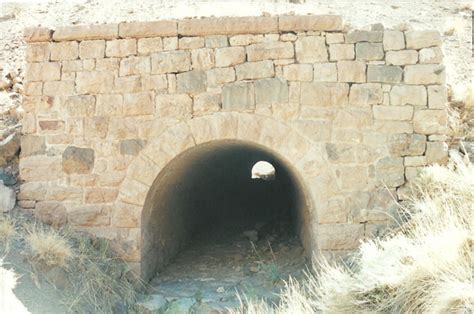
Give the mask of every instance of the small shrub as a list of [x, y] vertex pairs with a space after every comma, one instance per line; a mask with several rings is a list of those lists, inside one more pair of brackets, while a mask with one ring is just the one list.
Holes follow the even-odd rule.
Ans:
[[42, 263], [48, 266], [55, 266], [66, 267], [68, 262], [73, 256], [72, 248], [66, 238], [53, 229], [46, 231], [43, 229], [38, 229], [33, 231], [27, 236], [26, 240], [30, 250], [31, 258], [35, 261]]
[[2, 242], [7, 243], [10, 238], [15, 234], [15, 226], [14, 222], [10, 219], [8, 218], [0, 218], [0, 242]]

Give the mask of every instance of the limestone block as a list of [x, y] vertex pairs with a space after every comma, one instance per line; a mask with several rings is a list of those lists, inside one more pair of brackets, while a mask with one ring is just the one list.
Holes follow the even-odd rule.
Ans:
[[237, 80], [256, 79], [266, 78], [273, 77], [275, 73], [273, 62], [269, 60], [264, 61], [252, 62], [247, 62], [236, 66], [235, 68], [236, 70]]
[[147, 142], [141, 139], [126, 139], [120, 141], [120, 154], [125, 155], [137, 156], [141, 150], [145, 147], [146, 143]]
[[356, 44], [356, 59], [359, 60], [373, 61], [376, 60], [383, 60], [384, 56], [384, 52], [383, 47], [381, 43], [370, 43], [362, 42]]
[[115, 227], [130, 228], [139, 227], [141, 220], [141, 214], [143, 207], [119, 202], [114, 208], [112, 212], [112, 225]]
[[57, 27], [52, 36], [54, 41], [84, 40], [107, 39], [113, 39], [118, 37], [118, 24], [103, 24], [101, 25], [85, 25], [75, 26]]
[[426, 154], [426, 160], [427, 164], [446, 164], [448, 160], [448, 149], [449, 149], [447, 144], [443, 142], [429, 142], [427, 143]]
[[234, 68], [230, 67], [226, 68], [216, 68], [206, 71], [207, 81], [209, 87], [213, 87], [217, 85], [218, 85], [235, 81], [236, 77]]
[[293, 81], [311, 81], [313, 78], [313, 66], [310, 64], [291, 64], [289, 65], [283, 66], [283, 76], [286, 80]]
[[366, 66], [365, 62], [361, 61], [337, 61], [338, 77], [338, 82], [366, 82]]
[[160, 21], [144, 22], [134, 22], [120, 23], [118, 29], [119, 35], [121, 38], [125, 38], [129, 37], [134, 38], [153, 37], [177, 36], [177, 22], [170, 20], [158, 20]]
[[368, 185], [368, 167], [364, 166], [340, 166], [336, 171], [336, 175], [338, 179], [340, 188], [347, 191], [359, 191], [367, 189]]
[[38, 62], [49, 61], [50, 57], [50, 54], [49, 43], [31, 43], [27, 45], [26, 50], [26, 61], [29, 62]]
[[301, 85], [301, 92], [300, 101], [301, 105], [306, 106], [329, 107], [337, 107], [344, 106], [348, 104], [348, 100], [349, 88], [348, 84], [340, 83], [331, 83], [309, 82], [302, 82]]
[[132, 56], [125, 58], [121, 59], [120, 63], [119, 74], [121, 76], [133, 75], [144, 74], [150, 73], [151, 70], [150, 57], [140, 57]]
[[107, 137], [109, 120], [108, 116], [95, 116], [93, 117], [86, 117], [84, 120], [84, 136], [87, 138], [100, 138], [105, 139], [106, 135]]
[[42, 93], [43, 82], [27, 82], [25, 83], [24, 84], [24, 95], [29, 95], [40, 96]]
[[[146, 89], [142, 87], [142, 81], [140, 76], [138, 75], [134, 75], [132, 76], [128, 76], [116, 77], [114, 81], [114, 87], [113, 92], [122, 93], [128, 93], [139, 92]], [[131, 71], [137, 71], [141, 69], [138, 69], [130, 68]]]
[[95, 157], [94, 150], [89, 148], [83, 148], [72, 146], [68, 146], [64, 151], [62, 155], [62, 165], [63, 171], [69, 174], [76, 173], [81, 174], [90, 173], [93, 169]]
[[287, 41], [293, 42], [297, 40], [298, 36], [296, 34], [292, 33], [284, 33], [280, 35], [279, 40], [285, 42], [289, 42]]
[[325, 41], [324, 37], [314, 36], [307, 36], [298, 39], [295, 43], [296, 60], [300, 63], [309, 63], [328, 62], [328, 53], [326, 48]]
[[389, 187], [396, 187], [401, 186], [405, 181], [404, 176], [404, 172], [403, 157], [387, 157], [377, 161], [376, 166], [376, 170], [377, 186], [382, 187], [386, 186]]
[[46, 153], [45, 137], [43, 136], [32, 135], [28, 134], [29, 135], [23, 135], [21, 138], [21, 156], [24, 157], [35, 155], [42, 155]]
[[61, 76], [61, 67], [59, 63], [55, 62], [43, 62], [39, 63], [28, 63], [26, 67], [26, 71], [25, 78], [26, 81], [52, 81], [59, 80]]
[[428, 64], [430, 63], [435, 64], [442, 63], [443, 59], [443, 53], [440, 47], [434, 47], [432, 48], [424, 48], [419, 51], [419, 55], [420, 63], [423, 64]]
[[298, 31], [339, 31], [343, 29], [343, 24], [342, 17], [337, 15], [314, 15], [298, 16], [284, 15], [279, 17], [279, 28], [280, 32], [289, 31], [297, 32]]
[[294, 57], [294, 50], [292, 42], [268, 41], [269, 42], [256, 43], [246, 47], [248, 61], [259, 61], [271, 59], [271, 60], [280, 59], [288, 59]]
[[255, 34], [278, 33], [278, 17], [268, 17], [262, 16], [260, 17], [220, 17], [214, 18], [192, 19], [180, 20], [178, 23], [178, 34], [186, 36], [226, 35], [247, 34]]
[[254, 84], [249, 82], [237, 82], [239, 83], [228, 84], [224, 85], [222, 92], [223, 101], [222, 102], [222, 108], [225, 110], [248, 110], [255, 109], [255, 91]]
[[[119, 63], [120, 59], [118, 58], [107, 58], [103, 59], [97, 59], [96, 61], [96, 65], [95, 70], [100, 72], [105, 71], [118, 71], [119, 67]], [[64, 65], [63, 67], [63, 72], [64, 70]]]
[[336, 63], [316, 63], [313, 65], [314, 69], [314, 81], [317, 82], [337, 82], [337, 70]]
[[227, 36], [223, 35], [212, 35], [210, 36], [206, 36], [205, 39], [205, 46], [209, 48], [217, 48], [226, 47], [229, 45], [229, 41]]
[[321, 142], [330, 141], [331, 135], [331, 122], [322, 120], [303, 120], [299, 119], [294, 125], [297, 130], [298, 131], [303, 134], [311, 140], [315, 142]]
[[405, 33], [407, 49], [418, 49], [441, 45], [442, 42], [441, 37], [438, 31], [409, 31]]
[[404, 158], [404, 165], [407, 167], [419, 167], [426, 166], [427, 164], [427, 160], [426, 156], [408, 156]]
[[191, 52], [192, 66], [193, 69], [202, 69], [200, 70], [210, 69], [214, 67], [215, 61], [214, 53], [213, 49], [205, 48], [201, 48], [203, 49], [196, 49]]
[[318, 245], [319, 249], [324, 250], [349, 250], [356, 249], [360, 245], [359, 241], [364, 237], [364, 224], [322, 224], [318, 226]]
[[46, 197], [45, 199], [53, 201], [77, 201], [82, 202], [83, 196], [83, 189], [79, 187], [59, 186], [53, 186], [55, 185], [47, 187], [47, 192]]
[[264, 38], [264, 36], [260, 34], [257, 35], [253, 35], [249, 34], [247, 35], [236, 35], [229, 38], [229, 41], [231, 46], [246, 46], [254, 43], [263, 42]]
[[331, 44], [335, 44], [344, 43], [344, 34], [340, 33], [327, 33], [326, 36], [326, 44], [330, 45]]
[[205, 71], [201, 70], [194, 70], [188, 72], [177, 74], [177, 89], [178, 93], [184, 93], [195, 94], [200, 93], [206, 91], [206, 75]]
[[352, 44], [332, 44], [330, 45], [329, 46], [329, 51], [330, 59], [331, 61], [346, 60], [354, 60], [355, 55], [354, 50], [354, 45]]
[[142, 38], [137, 41], [137, 47], [138, 53], [143, 55], [147, 55], [153, 52], [159, 52], [163, 50], [163, 41], [161, 37], [153, 37], [149, 38]]
[[167, 94], [164, 94], [155, 96], [156, 110], [156, 114], [161, 117], [166, 118], [183, 119], [190, 116], [192, 112], [192, 99], [189, 95], [183, 94], [177, 94], [173, 95]]
[[106, 50], [105, 52], [107, 57], [126, 57], [131, 55], [135, 55], [137, 52], [137, 41], [134, 39], [118, 39], [120, 40], [116, 40], [108, 41], [106, 43]]
[[68, 115], [73, 116], [90, 116], [94, 114], [95, 110], [95, 97], [91, 95], [78, 95], [76, 96], [71, 96], [67, 97], [64, 103]]
[[79, 55], [80, 59], [85, 59], [104, 58], [105, 54], [105, 40], [90, 40], [88, 41], [84, 41], [80, 42], [79, 47]]
[[390, 153], [395, 156], [419, 156], [424, 154], [426, 147], [426, 136], [418, 134], [394, 134], [390, 136], [389, 145]]
[[399, 121], [410, 120], [413, 118], [413, 110], [414, 112], [413, 106], [406, 105], [404, 106], [391, 106], [379, 105], [373, 107], [373, 113], [375, 119], [384, 120], [395, 120]]
[[367, 81], [370, 82], [393, 83], [392, 84], [401, 82], [403, 71], [401, 67], [397, 66], [370, 65], [368, 65], [367, 76]]
[[59, 201], [41, 201], [36, 203], [34, 214], [36, 218], [45, 223], [50, 225], [57, 226], [61, 226], [67, 223], [67, 214], [65, 206]]
[[178, 39], [178, 49], [196, 49], [204, 47], [204, 38], [202, 37], [182, 37]]
[[405, 170], [405, 175], [406, 179], [408, 182], [412, 181], [418, 177], [421, 172], [421, 170], [424, 168], [420, 167], [406, 167]]
[[23, 35], [23, 39], [28, 43], [37, 42], [46, 42], [50, 41], [52, 34], [52, 30], [49, 29], [44, 27], [29, 27], [24, 29]]
[[352, 84], [349, 97], [349, 103], [352, 105], [361, 106], [365, 106], [378, 104], [382, 103], [383, 97], [382, 87], [381, 84], [375, 83], [367, 83], [365, 84]]
[[43, 183], [45, 182], [39, 182], [32, 181], [28, 182], [23, 182], [20, 186], [20, 190], [17, 196], [18, 200], [38, 200], [36, 201], [44, 200], [47, 192], [47, 186]]
[[215, 50], [216, 67], [223, 67], [232, 66], [243, 63], [246, 59], [246, 55], [245, 48], [241, 47], [225, 47], [223, 48], [219, 48]]
[[388, 51], [386, 54], [386, 61], [388, 65], [405, 65], [416, 64], [418, 60], [418, 52], [415, 50], [402, 50], [398, 51]]
[[219, 111], [222, 105], [221, 100], [221, 95], [217, 93], [205, 93], [197, 95], [196, 95], [193, 100], [193, 112], [196, 113], [203, 113], [214, 112]]
[[411, 121], [396, 121], [384, 120], [374, 121], [374, 129], [376, 132], [385, 133], [413, 133], [413, 125]]
[[335, 163], [355, 163], [355, 150], [353, 145], [344, 143], [326, 143], [325, 147], [327, 152], [328, 160]]
[[426, 87], [422, 86], [397, 85], [392, 88], [390, 92], [390, 104], [396, 106], [411, 105], [413, 106], [426, 107], [427, 103], [427, 96]]
[[388, 30], [384, 32], [383, 39], [383, 46], [385, 51], [396, 50], [400, 50], [405, 48], [405, 40], [403, 32], [399, 31], [392, 30]]
[[288, 102], [288, 85], [286, 80], [279, 78], [274, 78], [270, 79], [266, 79], [260, 80], [255, 81], [255, 99], [257, 104], [265, 104], [284, 103]]
[[81, 94], [88, 94], [107, 93], [111, 91], [113, 87], [114, 77], [113, 73], [105, 72], [97, 72], [78, 72], [76, 75], [76, 91]]
[[383, 32], [379, 31], [371, 31], [355, 30], [350, 32], [345, 35], [345, 39], [346, 43], [368, 42], [372, 43], [377, 42], [382, 42], [383, 38]]
[[160, 74], [162, 75], [142, 75], [140, 76], [141, 88], [144, 90], [154, 90], [157, 92], [164, 92], [167, 90], [168, 86], [167, 78], [165, 74]]
[[39, 128], [39, 132], [42, 134], [56, 134], [64, 132], [65, 128], [65, 122], [62, 120], [39, 120], [38, 123]]
[[171, 51], [169, 52], [153, 53], [151, 56], [152, 73], [155, 74], [169, 73], [182, 72], [190, 70], [191, 66], [191, 57], [189, 51]]
[[447, 112], [444, 110], [419, 110], [414, 113], [413, 121], [414, 131], [417, 133], [430, 135], [435, 134], [439, 134], [444, 135], [447, 131]]
[[109, 203], [114, 202], [117, 197], [118, 193], [118, 190], [110, 188], [100, 188], [94, 187], [96, 188], [89, 188], [85, 190], [85, 192], [84, 199], [85, 203]]
[[153, 93], [149, 92], [142, 92], [138, 93], [130, 93], [124, 94], [123, 103], [123, 114], [127, 116], [143, 115], [154, 114], [155, 110], [153, 99]]
[[[97, 205], [82, 205], [80, 206], [75, 206], [67, 210], [68, 223], [75, 226], [84, 226], [88, 227], [99, 226], [110, 226], [110, 214], [112, 210], [111, 206]], [[98, 189], [99, 192], [104, 189]]]
[[163, 50], [166, 51], [174, 50], [178, 49], [178, 37], [165, 37], [167, 38], [163, 38]]
[[428, 86], [428, 107], [431, 109], [445, 109], [447, 105], [448, 100], [448, 96], [447, 89], [445, 85], [430, 85], [432, 86]]
[[406, 66], [404, 72], [404, 79], [407, 84], [422, 84], [426, 85], [433, 84], [444, 84], [445, 80], [446, 74], [444, 66], [440, 65], [425, 64], [423, 65], [414, 65]]
[[48, 81], [44, 82], [43, 87], [43, 95], [48, 96], [54, 96], [71, 95], [75, 94], [74, 86], [74, 82], [73, 80], [70, 80], [66, 81]]

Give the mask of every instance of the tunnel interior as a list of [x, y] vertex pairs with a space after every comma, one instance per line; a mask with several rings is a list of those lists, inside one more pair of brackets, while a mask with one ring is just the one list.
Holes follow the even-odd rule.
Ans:
[[[260, 228], [269, 232], [284, 232], [289, 235], [297, 235], [304, 245], [308, 238], [307, 225], [308, 220], [307, 213], [308, 203], [300, 182], [287, 164], [279, 157], [265, 148], [256, 144], [233, 140], [224, 140], [199, 145], [182, 153], [169, 162], [158, 175], [148, 193], [142, 217], [142, 274], [145, 279], [149, 279], [174, 259], [180, 251], [185, 250], [197, 239], [222, 243], [247, 231], [258, 230], [260, 238], [264, 235]], [[275, 167], [275, 176], [274, 180], [251, 179], [251, 169], [259, 161], [266, 161]]]

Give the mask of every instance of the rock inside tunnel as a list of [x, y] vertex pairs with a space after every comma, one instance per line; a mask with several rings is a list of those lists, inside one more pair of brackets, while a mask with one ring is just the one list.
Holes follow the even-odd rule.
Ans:
[[[263, 147], [252, 143], [232, 140], [227, 140], [202, 144], [186, 151], [175, 158], [163, 169], [155, 180], [147, 196], [142, 219], [142, 274], [145, 279], [149, 279], [171, 262], [182, 251], [186, 250], [196, 241], [204, 241], [222, 244], [243, 235], [250, 241], [256, 241], [277, 233], [281, 236], [297, 236], [304, 245], [309, 242], [306, 225], [308, 224], [307, 209], [308, 205], [301, 183], [288, 165], [282, 159]], [[275, 175], [269, 180], [252, 178], [252, 167], [259, 161], [269, 162], [275, 169]]]

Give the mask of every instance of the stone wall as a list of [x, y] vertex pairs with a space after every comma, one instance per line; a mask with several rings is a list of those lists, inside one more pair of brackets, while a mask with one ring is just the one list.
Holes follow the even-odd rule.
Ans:
[[345, 31], [340, 16], [280, 16], [276, 17], [231, 17], [64, 27], [52, 31], [44, 28], [26, 29], [24, 38], [28, 43], [23, 128], [20, 165], [21, 189], [18, 195], [19, 203], [44, 221], [55, 224], [68, 223], [78, 228], [113, 240], [115, 247], [126, 260], [139, 269], [141, 260], [141, 214], [149, 190], [160, 171], [169, 161], [190, 147], [214, 140], [237, 139], [262, 145], [284, 158], [298, 175], [307, 193], [312, 215], [307, 223], [313, 231], [312, 249], [345, 251], [355, 249], [360, 238], [375, 233], [391, 219], [387, 215], [393, 207], [393, 199], [404, 200], [408, 183], [424, 165], [446, 162], [447, 97], [440, 36], [437, 32], [384, 30], [382, 26], [374, 26], [371, 31]]

